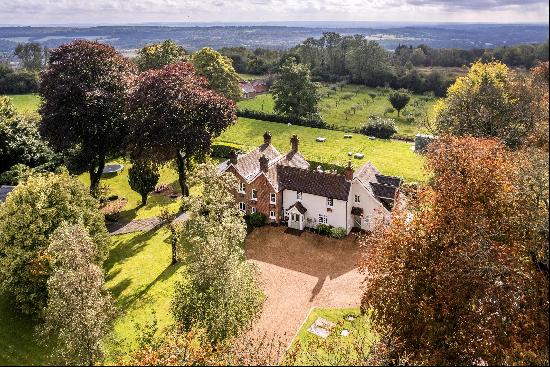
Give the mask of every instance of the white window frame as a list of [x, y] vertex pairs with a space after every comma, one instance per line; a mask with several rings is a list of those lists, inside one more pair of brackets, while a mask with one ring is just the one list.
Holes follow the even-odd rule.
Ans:
[[327, 206], [328, 207], [333, 207], [334, 205], [334, 199], [332, 198], [326, 198]]
[[251, 192], [251, 200], [257, 200], [258, 198], [257, 191], [256, 189], [252, 189]]
[[270, 219], [276, 219], [276, 214], [274, 210], [271, 210], [269, 214], [270, 214]]
[[360, 196], [358, 195], [354, 195], [354, 202], [356, 203], [360, 203]]
[[245, 184], [244, 182], [240, 182], [239, 187], [239, 188], [238, 192], [241, 193], [245, 193]]
[[244, 202], [239, 202], [239, 208], [242, 212], [246, 212], [246, 203]]
[[284, 220], [288, 220], [290, 216], [289, 215], [287, 210], [285, 209], [283, 209], [283, 216]]
[[275, 204], [276, 202], [276, 193], [270, 193], [270, 202], [271, 204]]
[[251, 207], [251, 213], [256, 213], [257, 212], [257, 208], [255, 207]]
[[328, 224], [328, 216], [320, 213], [318, 215], [318, 223], [321, 224]]
[[303, 200], [302, 199], [302, 192], [298, 191], [296, 193], [296, 199], [299, 201]]

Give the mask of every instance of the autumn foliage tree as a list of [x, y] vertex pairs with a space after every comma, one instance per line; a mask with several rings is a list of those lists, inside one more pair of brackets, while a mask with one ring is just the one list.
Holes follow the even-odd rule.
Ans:
[[222, 55], [218, 52], [208, 47], [206, 47], [193, 54], [190, 61], [194, 66], [197, 74], [204, 77], [208, 80], [208, 87], [223, 96], [235, 101], [240, 99], [242, 93], [239, 83], [240, 78], [234, 69], [233, 64], [231, 59]]
[[236, 120], [236, 108], [234, 102], [223, 97], [208, 89], [207, 80], [196, 76], [194, 68], [190, 63], [181, 62], [156, 70], [151, 70], [141, 73], [128, 97], [128, 114], [131, 126], [128, 146], [132, 154], [137, 159], [145, 160], [160, 164], [175, 160], [178, 170], [180, 187], [184, 196], [189, 194], [186, 175], [193, 159], [208, 152], [213, 139]]
[[123, 145], [123, 138], [127, 132], [124, 120], [125, 97], [136, 67], [112, 47], [101, 43], [83, 40], [76, 40], [51, 51], [48, 63], [47, 70], [43, 73], [40, 88], [40, 95], [44, 101], [40, 109], [41, 118], [40, 133], [58, 151], [62, 153], [67, 161], [78, 161], [77, 165], [69, 165], [75, 172], [88, 171], [90, 175], [90, 189], [93, 194], [97, 189], [107, 157], [119, 153]]
[[436, 365], [487, 364], [548, 364], [548, 270], [544, 263], [544, 249], [548, 247], [548, 236], [538, 230], [542, 227], [532, 224], [533, 215], [542, 215], [544, 208], [544, 200], [526, 206], [525, 200], [532, 196], [524, 191], [525, 186], [518, 181], [518, 169], [513, 155], [499, 141], [469, 137], [463, 138], [443, 136], [430, 146], [427, 167], [434, 174], [430, 185], [421, 190], [411, 213], [396, 210], [391, 223], [377, 231], [365, 240], [362, 267], [367, 275], [362, 310], [372, 309], [375, 326], [381, 337], [376, 363], [403, 363]]
[[445, 133], [460, 136], [470, 135], [485, 138], [498, 138], [504, 141], [508, 147], [517, 148], [532, 131], [535, 125], [536, 121], [529, 108], [529, 97], [521, 92], [520, 84], [524, 82], [523, 79], [505, 65], [499, 62], [492, 62], [488, 63], [476, 62], [471, 67], [466, 76], [457, 78], [456, 82], [448, 89], [447, 96], [436, 104], [436, 129], [439, 134]]

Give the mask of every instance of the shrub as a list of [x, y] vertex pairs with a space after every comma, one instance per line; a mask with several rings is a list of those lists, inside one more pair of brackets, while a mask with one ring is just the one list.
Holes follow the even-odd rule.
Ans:
[[318, 224], [315, 229], [315, 232], [319, 234], [320, 235], [329, 236], [331, 233], [333, 227], [330, 225], [322, 224]]
[[344, 238], [346, 235], [346, 229], [341, 227], [334, 227], [330, 229], [330, 237], [338, 239]]
[[359, 133], [370, 136], [374, 136], [379, 138], [388, 139], [392, 137], [397, 131], [394, 120], [390, 118], [383, 118], [379, 116], [371, 116], [365, 124], [359, 129]]
[[265, 215], [264, 214], [259, 212], [254, 212], [256, 213], [252, 213], [247, 216], [247, 222], [253, 227], [261, 227], [265, 225], [267, 219]]
[[3, 172], [0, 176], [0, 185], [18, 185], [22, 181], [29, 177], [32, 174], [33, 170], [29, 167], [21, 163], [13, 165], [8, 171]]

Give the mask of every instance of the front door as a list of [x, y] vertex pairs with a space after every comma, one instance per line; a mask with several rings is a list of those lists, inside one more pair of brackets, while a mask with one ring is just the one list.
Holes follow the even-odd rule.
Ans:
[[289, 227], [294, 229], [301, 230], [302, 230], [301, 223], [301, 215], [297, 213], [291, 213], [289, 223]]
[[361, 228], [361, 217], [357, 215], [354, 215], [353, 218], [353, 227], [356, 228]]

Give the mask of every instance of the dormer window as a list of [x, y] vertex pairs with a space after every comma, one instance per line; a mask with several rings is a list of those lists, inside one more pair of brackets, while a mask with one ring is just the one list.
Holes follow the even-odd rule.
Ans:
[[302, 192], [297, 192], [296, 195], [296, 199], [298, 200], [302, 200]]
[[251, 199], [253, 200], [257, 200], [257, 191], [256, 189], [252, 189], [251, 194]]
[[327, 198], [327, 207], [333, 207], [333, 198]]
[[239, 193], [245, 193], [245, 184], [244, 182], [240, 182], [239, 187]]
[[276, 195], [275, 193], [271, 193], [270, 196], [270, 202], [271, 204], [275, 204], [276, 202]]

